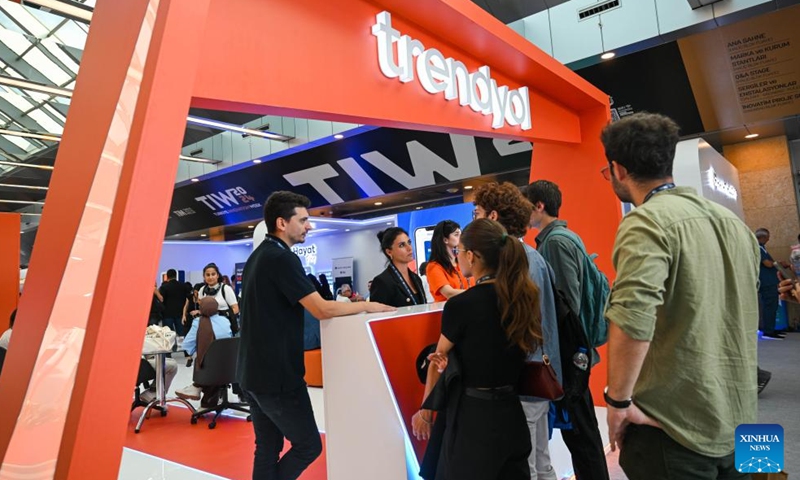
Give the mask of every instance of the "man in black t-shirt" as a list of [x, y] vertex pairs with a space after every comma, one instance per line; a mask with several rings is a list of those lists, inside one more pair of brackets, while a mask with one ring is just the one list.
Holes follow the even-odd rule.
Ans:
[[[290, 249], [293, 245], [304, 242], [307, 232], [312, 229], [307, 209], [310, 204], [308, 197], [280, 190], [269, 197], [264, 208], [264, 216], [269, 234], [248, 259], [244, 269], [241, 298], [241, 340], [238, 361], [237, 380], [250, 399], [251, 412], [256, 439], [253, 479], [295, 480], [320, 454], [322, 446], [305, 382], [303, 330], [305, 309], [318, 319], [367, 312], [391, 311], [395, 309], [378, 303], [343, 303], [323, 299], [308, 279], [299, 259]], [[279, 460], [285, 438], [291, 443], [291, 449]]]
[[164, 310], [162, 324], [174, 330], [178, 336], [184, 336], [184, 331], [183, 324], [186, 313], [186, 309], [188, 302], [186, 297], [185, 286], [177, 281], [177, 273], [175, 269], [169, 269], [166, 274], [167, 279], [158, 290], [163, 298]]

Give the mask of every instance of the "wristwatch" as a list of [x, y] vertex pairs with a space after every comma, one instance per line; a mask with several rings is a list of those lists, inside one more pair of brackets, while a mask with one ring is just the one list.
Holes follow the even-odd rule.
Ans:
[[608, 395], [608, 386], [606, 386], [603, 393], [605, 402], [610, 406], [614, 408], [621, 409], [625, 409], [631, 406], [633, 401], [631, 397], [625, 400], [616, 400], [612, 398]]

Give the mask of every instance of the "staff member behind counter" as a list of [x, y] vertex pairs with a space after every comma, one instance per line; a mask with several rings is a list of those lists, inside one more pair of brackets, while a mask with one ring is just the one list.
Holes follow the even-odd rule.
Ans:
[[378, 233], [378, 237], [382, 251], [389, 261], [387, 268], [380, 274], [373, 279], [370, 291], [370, 301], [377, 302], [396, 307], [412, 306], [426, 303], [426, 296], [421, 278], [409, 269], [409, 264], [414, 260], [412, 246], [407, 232], [400, 227], [392, 227]]

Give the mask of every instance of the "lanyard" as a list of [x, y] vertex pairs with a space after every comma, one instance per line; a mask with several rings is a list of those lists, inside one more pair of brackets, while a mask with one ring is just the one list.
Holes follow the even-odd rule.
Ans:
[[282, 242], [268, 234], [265, 235], [265, 240], [269, 241], [276, 245], [282, 249], [286, 250], [287, 249], [285, 245]]
[[416, 297], [411, 290], [409, 286], [404, 279], [399, 271], [394, 264], [390, 262], [389, 266], [400, 281], [409, 298], [410, 298], [414, 305], [416, 305], [419, 303]]
[[659, 186], [650, 191], [644, 198], [643, 204], [647, 202], [652, 196], [662, 191], [669, 190], [674, 188], [677, 186], [671, 182], [670, 183], [666, 183]]
[[483, 276], [476, 281], [476, 285], [478, 285], [486, 281], [491, 280], [495, 278], [495, 275], [486, 275], [484, 276]]

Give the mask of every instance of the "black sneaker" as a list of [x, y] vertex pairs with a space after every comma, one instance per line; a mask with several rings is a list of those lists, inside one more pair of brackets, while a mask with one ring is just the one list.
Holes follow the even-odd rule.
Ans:
[[771, 372], [763, 370], [759, 368], [757, 378], [758, 376], [758, 395], [762, 392], [767, 385], [771, 379]]

